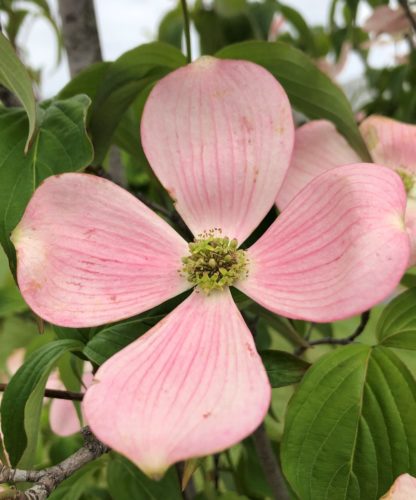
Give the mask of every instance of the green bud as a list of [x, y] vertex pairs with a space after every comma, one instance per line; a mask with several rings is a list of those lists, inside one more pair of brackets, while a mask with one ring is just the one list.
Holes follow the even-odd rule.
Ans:
[[217, 267], [217, 263], [215, 259], [214, 258], [210, 258], [208, 262], [208, 265], [213, 269], [215, 269]]

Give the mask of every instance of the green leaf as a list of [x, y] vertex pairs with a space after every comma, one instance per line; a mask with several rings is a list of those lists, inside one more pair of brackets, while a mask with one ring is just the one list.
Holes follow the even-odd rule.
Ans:
[[58, 99], [66, 99], [81, 94], [86, 94], [92, 101], [95, 98], [97, 91], [105, 75], [112, 64], [111, 62], [99, 62], [89, 66], [72, 79], [58, 94]]
[[115, 324], [106, 327], [100, 331], [88, 342], [83, 351], [84, 355], [96, 364], [100, 365], [117, 352], [128, 345], [142, 335], [159, 321], [164, 315], [152, 316], [138, 318]]
[[184, 23], [182, 10], [179, 6], [174, 9], [168, 12], [163, 18], [159, 25], [158, 34], [158, 40], [162, 42], [168, 43], [180, 49], [182, 45], [182, 38], [184, 27]]
[[50, 372], [60, 358], [65, 352], [81, 350], [83, 346], [80, 342], [69, 340], [58, 340], [47, 344], [30, 355], [25, 362], [11, 379], [3, 396], [1, 407], [1, 422], [5, 445], [9, 455], [11, 463], [14, 467], [19, 461], [28, 447], [32, 452], [36, 445], [39, 429], [39, 422], [45, 385]]
[[87, 110], [90, 104], [90, 99], [83, 94], [70, 99], [54, 101], [44, 110], [39, 129], [29, 154], [25, 156], [23, 150], [27, 128], [27, 123], [25, 115], [22, 111], [14, 109], [0, 109], [0, 243], [4, 248], [13, 269], [15, 254], [9, 236], [19, 221], [30, 198], [37, 186], [48, 176], [61, 173], [80, 170], [89, 164], [92, 159], [93, 153], [91, 144], [85, 128], [85, 121]]
[[91, 328], [78, 328], [80, 329], [74, 328], [64, 327], [53, 325], [53, 328], [56, 334], [59, 339], [67, 339], [76, 340], [85, 344], [89, 341], [90, 336]]
[[110, 145], [113, 134], [123, 115], [141, 91], [151, 83], [159, 79], [175, 69], [186, 64], [186, 58], [179, 50], [171, 45], [159, 42], [142, 45], [125, 53], [109, 67], [104, 76], [102, 83], [98, 89], [92, 108], [90, 125], [95, 151], [94, 164], [101, 164]]
[[140, 123], [144, 108], [145, 103], [153, 87], [152, 83], [140, 92], [134, 103], [130, 107], [124, 114], [120, 121], [113, 138], [115, 144], [122, 149], [138, 160], [140, 165], [150, 169], [150, 166], [144, 153], [141, 142], [141, 135], [136, 131], [140, 130]]
[[114, 500], [130, 500], [137, 497], [141, 500], [182, 500], [182, 496], [177, 475], [174, 468], [169, 469], [160, 481], [153, 481], [143, 474], [138, 468], [125, 458], [119, 455], [113, 455], [108, 467], [108, 480], [109, 492]]
[[7, 258], [0, 246], [0, 318], [12, 315], [26, 310], [29, 308], [24, 301], [9, 269]]
[[416, 350], [416, 288], [412, 288], [401, 294], [388, 304], [381, 315], [376, 327], [376, 333], [379, 343], [387, 347], [393, 347], [407, 349]]
[[260, 354], [272, 387], [276, 388], [299, 383], [306, 371], [310, 366], [311, 364], [285, 351], [273, 350], [268, 350], [266, 351], [261, 351]]
[[25, 133], [27, 137], [25, 144], [25, 151], [26, 153], [36, 130], [37, 116], [35, 98], [30, 77], [26, 69], [17, 56], [12, 46], [0, 31], [0, 83], [13, 92], [22, 104], [26, 112], [29, 122], [29, 129], [26, 128]]
[[[104, 327], [98, 331], [88, 343], [83, 352], [89, 359], [95, 363], [100, 365], [107, 359], [126, 346], [143, 334], [169, 313], [185, 299], [189, 294], [189, 290], [142, 314], [125, 321], [118, 322]], [[95, 332], [91, 331], [90, 336]]]
[[237, 482], [240, 490], [253, 499], [269, 499], [274, 498], [268, 482], [265, 476], [264, 471], [259, 462], [258, 455], [251, 439], [245, 439], [241, 445], [242, 450], [239, 457], [236, 469]]
[[308, 25], [300, 13], [296, 10], [286, 5], [280, 4], [280, 10], [285, 20], [292, 24], [297, 31], [302, 42], [302, 48], [307, 51], [311, 54], [315, 55], [316, 50], [314, 38], [312, 33]]
[[326, 119], [332, 121], [340, 132], [363, 159], [368, 161], [369, 155], [355, 121], [353, 112], [349, 103], [341, 89], [316, 67], [310, 58], [300, 51], [283, 42], [275, 42], [249, 41], [223, 48], [216, 55], [216, 57], [248, 60], [263, 66], [276, 77], [287, 93], [293, 107], [311, 119]]
[[416, 383], [406, 367], [392, 351], [380, 346], [374, 347], [355, 344], [337, 350], [325, 356], [309, 369], [289, 404], [281, 451], [282, 466], [286, 478], [297, 495], [303, 500], [376, 500], [387, 491], [397, 476], [405, 472], [416, 475]]
[[214, 8], [217, 13], [218, 14], [223, 17], [232, 17], [240, 15], [246, 13], [248, 9], [248, 5], [246, 0], [214, 0]]
[[257, 315], [261, 318], [265, 320], [269, 325], [275, 329], [293, 345], [296, 346], [308, 347], [308, 343], [299, 333], [288, 320], [288, 319], [277, 315], [255, 303], [246, 308], [246, 310], [252, 313]]
[[256, 27], [256, 31], [262, 40], [267, 40], [272, 22], [275, 14], [279, 9], [279, 3], [272, 1], [266, 2], [250, 2], [248, 5], [249, 13], [248, 11], [248, 16], [252, 24]]

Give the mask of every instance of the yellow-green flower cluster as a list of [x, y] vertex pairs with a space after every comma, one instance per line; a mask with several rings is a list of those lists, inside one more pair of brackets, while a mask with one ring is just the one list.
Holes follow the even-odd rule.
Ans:
[[211, 236], [206, 238], [197, 239], [193, 242], [189, 243], [189, 249], [190, 255], [182, 258], [183, 266], [182, 273], [187, 277], [188, 281], [196, 285], [204, 292], [208, 294], [216, 290], [222, 290], [226, 287], [233, 285], [236, 281], [243, 277], [247, 274], [247, 259], [244, 250], [238, 249], [238, 243], [236, 239], [231, 240], [227, 237], [217, 237]]

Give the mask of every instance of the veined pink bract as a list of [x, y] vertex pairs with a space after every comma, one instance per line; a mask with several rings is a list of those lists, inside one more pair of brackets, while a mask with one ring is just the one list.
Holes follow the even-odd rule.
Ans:
[[[300, 190], [317, 176], [335, 167], [360, 161], [357, 154], [330, 122], [323, 120], [316, 120], [308, 123], [298, 128], [295, 135], [295, 144], [291, 162], [287, 175], [277, 197], [277, 204], [280, 209], [284, 209]], [[380, 116], [370, 116], [361, 123], [360, 130], [374, 163], [388, 167], [398, 173], [401, 177], [406, 190], [407, 200], [405, 221], [412, 245], [412, 250], [409, 265], [414, 265], [416, 261], [416, 126], [402, 123], [392, 119]]]
[[149, 475], [159, 476], [174, 462], [223, 450], [250, 434], [260, 424], [269, 406], [271, 389], [251, 335], [228, 289], [231, 284], [273, 311], [290, 317], [321, 321], [339, 319], [364, 311], [387, 296], [399, 282], [409, 257], [409, 241], [403, 222], [406, 197], [401, 179], [388, 168], [356, 165], [336, 169], [311, 182], [268, 230], [248, 251], [238, 249], [273, 205], [290, 160], [294, 133], [290, 106], [284, 91], [268, 71], [250, 62], [203, 58], [162, 78], [150, 94], [143, 114], [141, 135], [144, 150], [158, 178], [174, 199], [176, 207], [197, 240], [189, 246], [169, 225], [127, 192], [106, 180], [83, 174], [67, 174], [47, 179], [35, 193], [12, 237], [18, 253], [18, 280], [23, 295], [37, 314], [54, 323], [75, 327], [101, 324], [138, 314], [198, 284], [187, 299], [146, 334], [101, 365], [94, 385], [88, 389], [84, 403], [85, 417], [97, 437], [132, 460]]
[[408, 474], [403, 474], [396, 478], [394, 483], [390, 489], [380, 500], [411, 500], [416, 497], [416, 478]]

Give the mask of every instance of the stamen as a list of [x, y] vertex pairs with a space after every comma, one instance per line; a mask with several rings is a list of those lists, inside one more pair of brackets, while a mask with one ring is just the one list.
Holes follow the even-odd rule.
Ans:
[[247, 261], [246, 252], [238, 248], [238, 243], [236, 239], [231, 240], [227, 237], [218, 237], [205, 235], [202, 235], [193, 242], [189, 243], [189, 249], [190, 255], [182, 258], [183, 266], [182, 273], [187, 277], [188, 281], [196, 285], [203, 291], [208, 294], [215, 290], [221, 290], [232, 285], [238, 280], [247, 275]]

